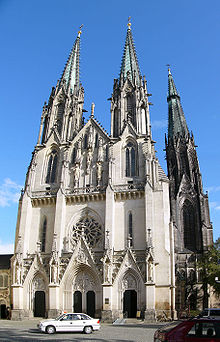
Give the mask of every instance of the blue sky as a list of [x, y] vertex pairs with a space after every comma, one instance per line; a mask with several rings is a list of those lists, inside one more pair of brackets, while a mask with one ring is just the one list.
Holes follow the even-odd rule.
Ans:
[[148, 92], [152, 93], [151, 119], [153, 135], [159, 160], [165, 170], [164, 137], [167, 130], [167, 63], [171, 64], [171, 70], [181, 97], [181, 101], [189, 129], [194, 134], [203, 181], [204, 191], [209, 191], [210, 211], [215, 240], [220, 236], [220, 179], [219, 175], [220, 165], [219, 133], [220, 121], [219, 99], [220, 67], [219, 57], [220, 51], [219, 37], [220, 27], [220, 0], [203, 1], [203, 0], [168, 1], [160, 0], [151, 1], [143, 0], [113, 0], [109, 1], [97, 0], [76, 1], [72, 0], [0, 0], [0, 40], [1, 52], [0, 56], [1, 82], [0, 100], [1, 104], [1, 140], [0, 197], [0, 253], [12, 253], [15, 232], [18, 200], [20, 191], [24, 184], [26, 173], [37, 138], [43, 102], [48, 100], [51, 88], [57, 81], [61, 74], [80, 25], [84, 24], [81, 40], [81, 81], [85, 90], [85, 103], [84, 108], [90, 111], [91, 103], [95, 102], [95, 116], [109, 132], [110, 124], [110, 102], [106, 100], [111, 96], [114, 78], [118, 78], [127, 26], [127, 18], [131, 16], [132, 30], [141, 72], [147, 76]]

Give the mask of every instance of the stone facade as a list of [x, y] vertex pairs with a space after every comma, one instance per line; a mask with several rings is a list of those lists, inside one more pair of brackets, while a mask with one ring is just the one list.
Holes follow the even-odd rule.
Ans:
[[15, 247], [15, 253], [12, 259], [12, 278], [13, 304], [12, 319], [21, 319], [25, 317], [40, 316], [54, 317], [63, 311], [87, 312], [89, 315], [112, 321], [121, 317], [136, 317], [137, 311], [141, 311], [147, 320], [153, 320], [158, 316], [175, 317], [175, 257], [174, 253], [175, 231], [170, 215], [169, 181], [155, 155], [154, 143], [151, 133], [148, 93], [145, 79], [141, 77], [129, 23], [125, 44], [120, 77], [114, 81], [113, 92], [111, 100], [111, 132], [109, 136], [94, 117], [94, 103], [88, 123], [84, 124], [83, 115], [84, 90], [79, 81], [79, 65], [80, 31], [75, 42], [60, 81], [52, 91], [48, 102], [43, 106], [38, 142], [35, 148], [27, 174], [25, 188], [19, 202]]
[[12, 301], [10, 287], [11, 283], [10, 260], [12, 256], [12, 254], [3, 254], [5, 255], [0, 255], [0, 318], [2, 319], [9, 318], [9, 315], [11, 307]]

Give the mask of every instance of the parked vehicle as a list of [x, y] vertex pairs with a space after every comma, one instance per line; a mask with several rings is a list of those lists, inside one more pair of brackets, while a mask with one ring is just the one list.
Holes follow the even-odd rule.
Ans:
[[58, 332], [75, 332], [73, 331], [83, 332], [87, 334], [91, 333], [96, 330], [100, 330], [100, 320], [98, 319], [91, 318], [91, 317], [83, 313], [65, 313], [55, 319], [42, 321], [38, 324], [38, 328], [43, 332], [45, 332], [49, 334], [52, 334]]
[[193, 318], [189, 320], [181, 322], [177, 321], [162, 327], [155, 332], [154, 337], [154, 342], [202, 342], [200, 341], [209, 342], [220, 342], [220, 319]]
[[208, 317], [212, 318], [210, 317], [219, 318], [220, 320], [220, 309], [216, 308], [206, 308], [208, 309], [204, 309], [199, 316], [202, 317], [207, 318], [205, 317], [209, 318]]

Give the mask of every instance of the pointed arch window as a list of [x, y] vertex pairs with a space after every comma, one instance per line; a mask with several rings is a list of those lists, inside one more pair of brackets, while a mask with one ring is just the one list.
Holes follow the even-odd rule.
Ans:
[[0, 287], [3, 287], [4, 283], [3, 282], [3, 275], [0, 275]]
[[8, 287], [8, 275], [6, 275], [8, 274], [4, 275], [4, 287]]
[[75, 147], [73, 148], [72, 157], [72, 164], [75, 163], [76, 159], [77, 152]]
[[48, 129], [48, 125], [49, 121], [48, 119], [48, 115], [46, 115], [44, 119], [44, 125], [42, 137], [41, 144], [43, 144], [45, 142]]
[[43, 222], [42, 230], [41, 243], [41, 251], [44, 252], [45, 252], [46, 240], [47, 224], [47, 219], [45, 218]]
[[133, 217], [131, 212], [129, 212], [128, 215], [128, 233], [129, 245], [132, 246], [133, 246]]
[[188, 200], [184, 202], [183, 209], [183, 219], [184, 239], [184, 247], [192, 251], [195, 251], [196, 249], [196, 221], [195, 216], [194, 209], [191, 203]]
[[84, 149], [87, 149], [88, 145], [88, 136], [89, 135], [85, 134], [84, 139]]
[[105, 156], [105, 161], [108, 161], [109, 155], [109, 147], [110, 146], [106, 145]]
[[48, 164], [46, 179], [46, 183], [55, 183], [56, 177], [57, 163], [58, 159], [57, 152], [56, 150], [53, 150], [49, 157]]
[[95, 140], [95, 148], [99, 147], [98, 146], [98, 133], [96, 133]]
[[137, 172], [136, 171], [136, 150], [134, 145], [132, 144], [134, 143], [129, 142], [126, 147], [126, 176], [129, 177], [135, 176]]
[[118, 110], [116, 109], [114, 110], [113, 121], [113, 137], [117, 137], [119, 134], [119, 123]]
[[127, 96], [127, 111], [128, 119], [129, 117], [134, 127], [136, 128], [136, 116], [135, 107], [135, 103], [133, 103], [134, 100], [132, 95], [130, 92]]
[[60, 135], [61, 135], [63, 123], [64, 105], [65, 107], [64, 103], [60, 103], [58, 106], [57, 117], [57, 129]]

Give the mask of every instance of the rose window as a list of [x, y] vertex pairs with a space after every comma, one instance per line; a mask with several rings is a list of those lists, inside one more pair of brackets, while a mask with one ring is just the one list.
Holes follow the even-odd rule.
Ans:
[[95, 247], [100, 246], [100, 245], [102, 238], [102, 232], [101, 225], [97, 222], [93, 218], [88, 216], [79, 220], [73, 227], [72, 237], [72, 241], [74, 245], [78, 242], [80, 237], [83, 235], [90, 246], [91, 247]]

